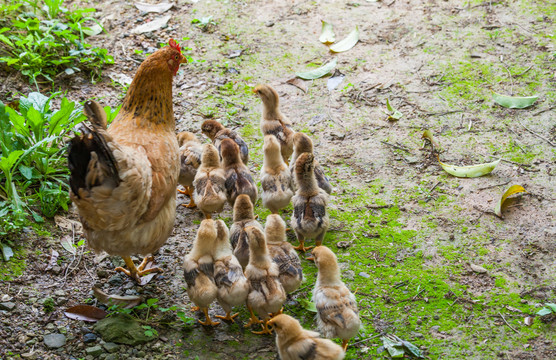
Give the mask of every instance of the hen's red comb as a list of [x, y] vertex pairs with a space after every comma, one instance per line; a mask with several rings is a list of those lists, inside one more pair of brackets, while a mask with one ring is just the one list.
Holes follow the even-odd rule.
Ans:
[[177, 50], [181, 53], [181, 49], [179, 45], [174, 39], [170, 39], [169, 44], [169, 46]]

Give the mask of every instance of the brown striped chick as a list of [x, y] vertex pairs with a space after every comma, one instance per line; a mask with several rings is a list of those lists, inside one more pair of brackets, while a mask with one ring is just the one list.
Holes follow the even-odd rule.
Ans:
[[305, 359], [322, 360], [343, 360], [346, 352], [338, 345], [327, 339], [320, 338], [320, 334], [316, 332], [303, 329], [299, 321], [288, 315], [282, 314], [271, 319], [268, 324], [272, 326], [276, 333], [276, 344], [278, 351], [281, 360], [301, 360]]
[[253, 206], [249, 197], [244, 194], [237, 197], [233, 210], [233, 223], [230, 230], [230, 240], [233, 250], [233, 252], [244, 270], [249, 262], [249, 247], [247, 235], [245, 229], [250, 226], [254, 226], [263, 231], [263, 227], [261, 225], [255, 218]]
[[299, 288], [303, 278], [301, 263], [298, 255], [294, 248], [286, 239], [286, 225], [283, 219], [278, 214], [272, 214], [267, 217], [265, 227], [265, 236], [270, 255], [273, 260], [279, 266], [279, 274], [280, 281], [284, 288], [287, 294], [291, 293]]
[[220, 167], [220, 163], [218, 153], [215, 147], [210, 144], [204, 144], [203, 148], [201, 165], [198, 170], [193, 183], [194, 190], [193, 194], [193, 198], [197, 206], [204, 214], [206, 218], [210, 219], [213, 212], [218, 212], [222, 211], [226, 201], [225, 175], [224, 170]]
[[181, 132], [177, 134], [180, 157], [180, 171], [178, 181], [178, 183], [184, 187], [186, 191], [178, 190], [178, 191], [190, 197], [190, 201], [188, 205], [182, 204], [188, 208], [196, 207], [193, 197], [193, 182], [198, 169], [201, 163], [202, 150], [202, 146], [200, 142], [194, 134], [190, 132]]
[[217, 232], [214, 221], [210, 219], [206, 219], [201, 222], [192, 250], [186, 256], [183, 264], [185, 280], [187, 284], [187, 292], [190, 299], [197, 306], [192, 310], [202, 310], [207, 320], [204, 322], [199, 321], [202, 325], [209, 326], [214, 326], [220, 324], [217, 322], [213, 322], [208, 315], [208, 308], [212, 302], [216, 299], [218, 290], [214, 278], [214, 265], [212, 255], [217, 236]]
[[247, 194], [250, 198], [252, 203], [255, 204], [258, 194], [257, 186], [251, 175], [250, 171], [247, 167], [241, 160], [239, 154], [239, 148], [233, 140], [229, 139], [224, 139], [221, 143], [222, 166], [225, 172], [225, 184], [227, 199], [230, 205], [233, 206], [237, 197], [242, 194]]
[[271, 86], [264, 84], [255, 87], [253, 90], [261, 99], [263, 104], [261, 123], [261, 130], [264, 135], [273, 135], [279, 140], [281, 148], [281, 154], [286, 164], [289, 164], [289, 159], [293, 152], [293, 139], [294, 133], [291, 122], [282, 114], [279, 108], [279, 95]]
[[295, 195], [292, 199], [294, 209], [290, 224], [296, 235], [300, 245], [294, 249], [304, 252], [312, 247], [305, 247], [304, 243], [306, 239], [315, 239], [316, 246], [321, 245], [329, 225], [329, 217], [326, 208], [328, 197], [324, 190], [320, 189], [317, 184], [314, 173], [314, 156], [309, 153], [303, 153], [297, 159], [295, 165], [295, 178], [298, 188]]
[[261, 195], [263, 206], [269, 209], [273, 214], [277, 214], [280, 210], [288, 206], [293, 195], [291, 174], [280, 153], [280, 145], [276, 137], [267, 134], [264, 138], [263, 152], [264, 150], [264, 163], [261, 172], [261, 177], [262, 193]]
[[[249, 263], [245, 270], [245, 275], [249, 283], [249, 293], [247, 299], [247, 307], [251, 314], [250, 322], [244, 326], [246, 327], [263, 322], [263, 330], [259, 332], [253, 332], [257, 334], [270, 334], [272, 330], [268, 328], [269, 314], [273, 314], [279, 312], [286, 299], [286, 294], [282, 285], [279, 279], [279, 267], [271, 258], [266, 243], [264, 233], [256, 227], [250, 227], [246, 228], [248, 238], [250, 254]], [[256, 317], [255, 312], [264, 320], [261, 321]]]
[[[294, 149], [292, 157], [292, 162], [290, 165], [290, 171], [293, 173], [296, 159], [302, 154], [306, 152], [314, 155], [313, 146], [312, 140], [305, 134], [300, 132], [296, 132], [294, 136]], [[318, 161], [315, 156], [314, 174], [318, 185], [322, 190], [329, 194], [332, 192], [332, 187], [330, 183]], [[297, 187], [294, 180], [293, 185], [294, 191]]]
[[231, 315], [232, 307], [244, 304], [246, 300], [249, 290], [249, 285], [246, 278], [243, 273], [243, 270], [236, 257], [232, 254], [232, 250], [229, 238], [229, 232], [227, 227], [222, 220], [216, 220], [217, 235], [213, 250], [214, 268], [214, 277], [216, 285], [218, 289], [217, 296], [217, 300], [226, 313], [226, 316], [215, 316], [221, 319], [234, 322], [234, 319], [238, 314]]
[[350, 292], [341, 279], [336, 256], [330, 249], [324, 246], [317, 246], [312, 252], [318, 271], [317, 279], [313, 293], [313, 301], [317, 309], [317, 322], [318, 330], [325, 338], [339, 338], [343, 340], [342, 348], [346, 350], [349, 339], [356, 336], [361, 326], [356, 299], [353, 293]]
[[249, 158], [248, 147], [245, 141], [241, 137], [238, 133], [233, 130], [227, 128], [217, 121], [213, 120], [206, 120], [201, 126], [202, 131], [213, 143], [221, 155], [221, 141], [227, 138], [231, 139], [238, 145], [242, 162], [247, 166], [248, 158]]

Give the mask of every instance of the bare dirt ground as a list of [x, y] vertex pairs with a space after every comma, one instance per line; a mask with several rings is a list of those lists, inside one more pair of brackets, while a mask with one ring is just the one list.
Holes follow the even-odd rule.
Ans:
[[[542, 1], [352, 1], [177, 1], [168, 27], [145, 35], [131, 34], [132, 27], [161, 15], [140, 13], [129, 1], [83, 2], [79, 5], [95, 8], [108, 33], [90, 39], [93, 44], [108, 48], [117, 63], [104, 71], [104, 80], [94, 85], [80, 77], [63, 78], [58, 85], [76, 102], [95, 97], [107, 105], [118, 106], [124, 90], [108, 78], [111, 73], [132, 76], [143, 57], [133, 50], [148, 52], [173, 36], [196, 61], [183, 67], [175, 80], [174, 105], [178, 129], [199, 132], [200, 124], [209, 116], [240, 130], [251, 147], [252, 170], [257, 175], [262, 163], [262, 138], [258, 128], [260, 102], [249, 90], [258, 83], [269, 83], [279, 91], [283, 111], [292, 121], [296, 130], [309, 133], [314, 139], [319, 160], [324, 165], [335, 189], [329, 204], [333, 224], [324, 242], [337, 252], [347, 286], [356, 291], [365, 327], [350, 347], [346, 359], [381, 358], [379, 334], [393, 333], [419, 346], [429, 359], [556, 359], [554, 322], [535, 319], [530, 327], [523, 320], [534, 314], [547, 302], [555, 302], [556, 198], [556, 125], [554, 106], [556, 99], [555, 5]], [[123, 358], [277, 359], [273, 337], [255, 336], [241, 326], [248, 318], [243, 310], [236, 325], [223, 324], [212, 330], [197, 324], [184, 326], [174, 314], [155, 316], [142, 324], [156, 328], [160, 337], [142, 346], [120, 346], [115, 353], [87, 354], [86, 349], [105, 341], [83, 342], [93, 326], [63, 317], [64, 308], [80, 303], [96, 304], [90, 289], [96, 283], [108, 293], [156, 298], [160, 307], [182, 306], [190, 309], [181, 268], [182, 259], [191, 247], [201, 213], [179, 206], [174, 233], [155, 258], [166, 272], [142, 288], [112, 272], [119, 259], [94, 255], [82, 246], [74, 256], [62, 249], [59, 238], [72, 232], [59, 226], [37, 234], [30, 230], [21, 240], [26, 267], [22, 275], [0, 284], [0, 295], [17, 305], [12, 311], [0, 310], [0, 358], [116, 359]], [[441, 161], [459, 166], [503, 160], [491, 175], [467, 180], [445, 174], [420, 134], [430, 128], [439, 144]], [[335, 90], [328, 91], [326, 78], [306, 82], [307, 93], [285, 82], [295, 74], [326, 63], [334, 57], [345, 78]], [[322, 18], [333, 24], [337, 40], [358, 26], [361, 40], [352, 50], [334, 55], [318, 41]], [[300, 319], [305, 327], [314, 329], [313, 314], [304, 308], [303, 299], [309, 297], [315, 278], [314, 265], [304, 261], [307, 281], [286, 305], [286, 312]], [[519, 96], [540, 95], [534, 106], [523, 110], [504, 109], [492, 102], [492, 92]], [[509, 203], [501, 220], [492, 213], [503, 191], [513, 184], [523, 185], [528, 192]], [[0, 89], [0, 97], [8, 100], [34, 90], [12, 73]], [[50, 350], [43, 343], [44, 334], [64, 333], [66, 344]], [[42, 271], [53, 248], [61, 254], [58, 270]], [[391, 123], [385, 115], [387, 98], [405, 116]], [[211, 15], [213, 22], [204, 27], [191, 22]], [[231, 209], [226, 208], [221, 217], [231, 226]], [[267, 213], [260, 205], [257, 211], [263, 221]], [[47, 312], [47, 301], [54, 301], [54, 311]], [[486, 272], [472, 271], [471, 265], [481, 266]], [[223, 313], [215, 304], [211, 314]], [[76, 220], [75, 213], [61, 215]], [[189, 200], [179, 195], [179, 204]]]

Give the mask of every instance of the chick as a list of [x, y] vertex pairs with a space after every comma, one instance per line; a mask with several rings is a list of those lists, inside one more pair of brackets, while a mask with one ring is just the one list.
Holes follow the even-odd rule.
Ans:
[[218, 290], [214, 278], [214, 265], [212, 257], [213, 249], [216, 241], [217, 233], [214, 221], [210, 219], [206, 219], [201, 222], [193, 247], [188, 255], [186, 255], [183, 265], [185, 280], [187, 284], [187, 292], [190, 299], [195, 303], [196, 307], [194, 310], [202, 310], [207, 320], [204, 322], [199, 321], [202, 325], [213, 326], [220, 324], [217, 322], [212, 322], [208, 314], [208, 308], [212, 302], [216, 299]]
[[246, 228], [249, 244], [250, 256], [248, 265], [245, 270], [245, 275], [249, 283], [249, 293], [247, 299], [247, 307], [251, 314], [251, 318], [249, 322], [245, 327], [262, 322], [255, 316], [255, 312], [263, 318], [263, 330], [260, 332], [253, 332], [257, 334], [270, 334], [272, 330], [268, 328], [269, 313], [276, 313], [281, 310], [282, 306], [286, 299], [286, 294], [282, 285], [279, 279], [279, 269], [277, 264], [273, 262], [269, 254], [266, 243], [264, 233], [257, 227], [252, 226]]
[[239, 156], [239, 149], [236, 143], [230, 139], [224, 139], [221, 143], [222, 166], [225, 172], [225, 181], [226, 195], [229, 203], [233, 207], [237, 197], [242, 194], [247, 194], [250, 198], [253, 204], [256, 202], [258, 193], [257, 187], [247, 166], [243, 164]]
[[319, 332], [326, 338], [333, 338], [337, 337], [343, 340], [342, 347], [346, 351], [349, 339], [355, 336], [358, 332], [361, 325], [355, 295], [349, 291], [340, 278], [340, 272], [338, 267], [336, 255], [328, 248], [324, 246], [317, 246], [312, 252], [318, 271], [317, 279], [313, 293], [313, 301], [317, 309], [317, 324]]
[[294, 133], [291, 122], [282, 114], [279, 108], [279, 98], [278, 94], [271, 86], [264, 84], [255, 87], [253, 90], [261, 99], [263, 103], [263, 106], [261, 122], [261, 130], [264, 135], [273, 135], [279, 140], [281, 148], [281, 154], [286, 164], [289, 164], [289, 159], [293, 152], [293, 139]]
[[292, 187], [292, 180], [290, 171], [284, 162], [280, 152], [280, 145], [276, 137], [267, 134], [264, 138], [264, 144], [263, 148], [264, 154], [264, 163], [261, 172], [261, 183], [263, 191], [261, 196], [263, 205], [270, 210], [273, 214], [277, 214], [279, 210], [285, 208], [289, 203], [293, 194]]
[[304, 251], [312, 248], [303, 246], [306, 238], [314, 238], [317, 246], [321, 245], [329, 225], [329, 219], [326, 208], [328, 197], [324, 190], [320, 189], [317, 184], [314, 173], [314, 156], [309, 153], [303, 153], [297, 159], [295, 165], [295, 177], [298, 188], [295, 195], [292, 199], [294, 210], [291, 220], [291, 227], [295, 232], [300, 245], [294, 249]]
[[238, 314], [231, 315], [232, 307], [241, 305], [245, 303], [249, 290], [249, 285], [246, 278], [243, 273], [243, 270], [237, 259], [232, 253], [232, 249], [229, 240], [229, 232], [227, 227], [222, 220], [216, 220], [217, 235], [213, 250], [214, 268], [214, 277], [216, 285], [218, 289], [217, 300], [226, 313], [226, 316], [215, 316], [224, 320], [232, 321]]
[[285, 314], [281, 314], [271, 319], [268, 324], [272, 326], [276, 333], [276, 343], [281, 360], [300, 360], [304, 359], [325, 360], [339, 360], [344, 359], [345, 352], [341, 347], [330, 340], [321, 338], [319, 333], [303, 329], [298, 320]]
[[238, 145], [241, 159], [246, 166], [249, 158], [248, 147], [245, 141], [241, 137], [238, 133], [230, 129], [226, 128], [220, 123], [214, 120], [206, 120], [201, 126], [202, 132], [212, 141], [214, 145], [218, 150], [221, 155], [221, 141], [227, 138], [231, 139]]
[[198, 169], [201, 163], [202, 150], [202, 146], [200, 142], [194, 134], [190, 132], [180, 132], [177, 136], [179, 146], [180, 160], [180, 171], [178, 181], [178, 183], [184, 187], [186, 191], [178, 190], [178, 191], [190, 197], [190, 202], [184, 207], [191, 208], [196, 206], [193, 197], [193, 182]]
[[224, 170], [220, 168], [220, 163], [218, 153], [215, 147], [210, 144], [204, 144], [203, 148], [201, 165], [198, 170], [193, 183], [194, 190], [193, 197], [194, 201], [199, 209], [204, 213], [205, 217], [211, 219], [211, 212], [218, 212], [222, 211], [226, 201], [225, 175]]
[[230, 230], [230, 241], [233, 248], [233, 252], [244, 270], [249, 262], [249, 246], [246, 232], [245, 231], [245, 227], [254, 226], [263, 231], [263, 228], [255, 218], [253, 209], [253, 205], [248, 195], [243, 194], [237, 197], [233, 210], [233, 220], [234, 222]]
[[279, 268], [279, 279], [285, 290], [288, 294], [296, 290], [300, 285], [303, 279], [303, 275], [300, 260], [292, 245], [286, 239], [286, 225], [284, 221], [279, 215], [272, 214], [267, 217], [265, 227], [265, 236], [270, 256]]
[[[305, 152], [310, 153], [314, 155], [313, 150], [313, 145], [312, 141], [309, 136], [301, 132], [297, 132], [294, 136], [294, 151], [292, 157], [292, 162], [290, 165], [290, 170], [293, 174], [295, 162], [300, 155]], [[315, 176], [318, 186], [322, 189], [329, 194], [332, 192], [332, 187], [322, 168], [319, 164], [317, 159], [315, 157], [314, 172]], [[294, 183], [294, 191], [296, 188], [295, 181]]]

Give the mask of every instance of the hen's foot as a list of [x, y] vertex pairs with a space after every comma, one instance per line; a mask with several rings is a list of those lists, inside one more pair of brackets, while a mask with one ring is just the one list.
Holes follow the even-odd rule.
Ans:
[[200, 309], [201, 308], [197, 306], [193, 306], [190, 310], [193, 312], [199, 311]]
[[215, 317], [226, 321], [231, 321], [232, 323], [236, 323], [235, 322], [234, 318], [238, 316], [239, 314], [240, 313], [233, 314], [235, 315], [230, 315], [230, 313], [227, 313], [226, 316], [215, 315]]
[[156, 267], [145, 269], [146, 265], [155, 259], [151, 256], [147, 256], [149, 257], [145, 257], [141, 264], [137, 268], [130, 257], [122, 257], [127, 266], [129, 270], [119, 267], [115, 268], [115, 271], [122, 272], [132, 279], [138, 283], [141, 283], [141, 277], [148, 274], [155, 272], [160, 273], [164, 270]]

